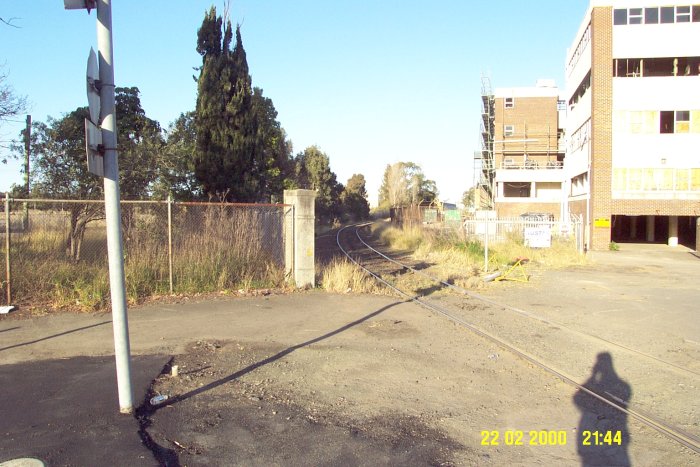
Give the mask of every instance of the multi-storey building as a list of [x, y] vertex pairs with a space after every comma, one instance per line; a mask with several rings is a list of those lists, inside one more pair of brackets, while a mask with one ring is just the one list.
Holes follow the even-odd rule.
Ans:
[[676, 246], [680, 237], [694, 238], [696, 221], [700, 213], [700, 39], [700, 6], [677, 1], [629, 0], [592, 0], [566, 58], [567, 144], [565, 167], [568, 211], [583, 216], [588, 229], [589, 248], [606, 250], [611, 240], [662, 240]]
[[552, 80], [539, 80], [535, 87], [497, 88], [493, 96], [493, 139], [492, 143], [494, 170], [493, 185], [494, 208], [499, 217], [513, 217], [526, 213], [546, 213], [557, 219], [562, 215], [562, 185], [564, 181], [563, 162], [564, 156], [560, 112], [559, 91]]

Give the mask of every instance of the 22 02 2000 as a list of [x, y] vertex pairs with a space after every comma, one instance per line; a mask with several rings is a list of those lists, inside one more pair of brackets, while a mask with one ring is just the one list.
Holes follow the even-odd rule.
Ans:
[[481, 445], [488, 446], [496, 446], [500, 445], [513, 446], [520, 446], [524, 445], [535, 446], [562, 446], [567, 444], [567, 432], [564, 430], [509, 430], [502, 431], [496, 430], [481, 430]]

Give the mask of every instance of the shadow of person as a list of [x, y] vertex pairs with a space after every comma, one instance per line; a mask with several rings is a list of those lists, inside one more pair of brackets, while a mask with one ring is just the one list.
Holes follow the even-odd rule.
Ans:
[[[577, 450], [583, 466], [631, 466], [627, 450], [627, 446], [630, 439], [627, 427], [627, 414], [618, 410], [580, 388], [573, 397], [574, 402], [582, 413], [577, 434]], [[613, 366], [611, 354], [603, 352], [598, 355], [590, 377], [583, 385], [583, 387], [603, 398], [626, 408], [631, 398], [631, 386], [618, 376]]]

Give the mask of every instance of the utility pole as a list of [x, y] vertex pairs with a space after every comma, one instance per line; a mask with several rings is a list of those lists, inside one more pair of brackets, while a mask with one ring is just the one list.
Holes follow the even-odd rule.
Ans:
[[[112, 317], [120, 412], [126, 414], [133, 413], [133, 397], [131, 383], [130, 346], [129, 341], [122, 240], [119, 178], [117, 146], [117, 134], [113, 56], [112, 25], [111, 0], [64, 0], [65, 9], [87, 9], [89, 14], [91, 8], [97, 8], [97, 33], [99, 76], [99, 102], [93, 103], [99, 106], [99, 122], [91, 122], [93, 126], [99, 125], [101, 129], [101, 139], [100, 150], [104, 153], [103, 162], [104, 191]], [[89, 97], [91, 115], [94, 106]], [[91, 144], [88, 138], [87, 145]]]

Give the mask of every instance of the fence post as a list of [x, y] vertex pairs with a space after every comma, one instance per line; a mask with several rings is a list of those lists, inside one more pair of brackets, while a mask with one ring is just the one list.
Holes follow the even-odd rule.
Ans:
[[11, 243], [10, 238], [10, 202], [9, 193], [5, 192], [5, 236], [6, 258], [5, 257], [6, 265], [6, 279], [7, 305], [11, 305], [12, 300], [11, 285], [11, 273], [10, 250]]
[[171, 194], [169, 193], [167, 201], [168, 230], [168, 248], [169, 270], [169, 288], [170, 294], [173, 294], [173, 272], [172, 235], [172, 206], [173, 202]]

